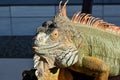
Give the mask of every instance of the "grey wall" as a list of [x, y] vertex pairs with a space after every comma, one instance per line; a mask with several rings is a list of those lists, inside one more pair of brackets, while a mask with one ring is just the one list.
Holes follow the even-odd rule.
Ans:
[[[41, 25], [44, 21], [49, 20], [51, 20], [58, 11], [58, 6], [52, 6], [48, 5], [50, 6], [0, 6], [0, 57], [5, 58], [16, 58], [14, 57], [21, 58], [29, 58], [33, 56], [32, 49], [32, 40], [33, 36], [35, 33], [37, 27]], [[113, 23], [117, 25], [120, 25], [119, 20], [120, 22], [120, 5], [93, 5], [93, 10], [92, 12], [93, 16], [101, 18], [108, 22]], [[73, 6], [68, 5], [70, 6], [67, 6], [67, 10], [68, 16], [72, 17], [74, 13], [78, 11], [81, 11], [81, 5], [75, 5], [77, 6], [71, 5]]]
[[[9, 36], [13, 35], [11, 36], [18, 35], [16, 36], [21, 35], [34, 35], [35, 33], [36, 27], [40, 26], [44, 21], [52, 19], [54, 15], [58, 12], [58, 6], [1, 6], [0, 9], [0, 36], [11, 35]], [[103, 19], [108, 22], [113, 23], [117, 25], [120, 25], [119, 20], [120, 22], [120, 12], [119, 8], [120, 10], [120, 5], [94, 5], [93, 8], [93, 12], [92, 10], [93, 16], [99, 17]], [[68, 12], [67, 10], [69, 16], [72, 16], [75, 12], [80, 11], [81, 11], [81, 5], [79, 6], [68, 6], [67, 8]]]

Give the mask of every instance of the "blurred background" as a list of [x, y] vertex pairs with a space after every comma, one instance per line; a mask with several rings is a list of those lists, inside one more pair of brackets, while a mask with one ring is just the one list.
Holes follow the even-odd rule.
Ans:
[[[32, 39], [35, 34], [36, 28], [40, 26], [41, 26], [42, 23], [47, 20], [51, 20], [58, 12], [59, 10], [58, 6], [59, 2], [59, 0], [0, 0], [0, 79], [3, 80], [21, 80], [22, 78], [22, 71], [28, 69], [28, 70], [32, 68], [33, 66], [33, 55], [31, 47], [32, 45]], [[91, 0], [92, 2], [91, 14], [96, 17], [100, 18], [106, 21], [107, 22], [115, 24], [119, 26], [120, 24], [120, 0]], [[85, 0], [69, 0], [69, 2], [67, 8], [67, 15], [71, 18], [75, 12], [80, 11], [82, 11], [83, 1]], [[63, 0], [64, 3], [65, 0]]]

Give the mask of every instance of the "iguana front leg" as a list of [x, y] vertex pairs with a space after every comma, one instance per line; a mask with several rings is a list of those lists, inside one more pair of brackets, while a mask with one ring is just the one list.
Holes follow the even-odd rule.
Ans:
[[109, 73], [110, 69], [109, 65], [107, 64], [102, 60], [98, 58], [94, 57], [85, 56], [82, 61], [83, 66], [84, 68], [89, 70], [93, 72], [94, 74], [95, 72], [95, 79], [93, 80], [108, 80]]

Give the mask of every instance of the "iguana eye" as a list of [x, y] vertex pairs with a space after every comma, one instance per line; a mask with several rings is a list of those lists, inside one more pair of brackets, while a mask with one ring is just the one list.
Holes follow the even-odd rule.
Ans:
[[58, 30], [56, 29], [52, 32], [51, 37], [53, 39], [54, 39], [58, 38], [59, 34]]

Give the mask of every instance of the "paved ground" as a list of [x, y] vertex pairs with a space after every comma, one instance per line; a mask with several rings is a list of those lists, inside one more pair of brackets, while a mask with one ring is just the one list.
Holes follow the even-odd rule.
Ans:
[[0, 59], [0, 80], [22, 80], [22, 72], [25, 70], [30, 70], [33, 66], [33, 62], [32, 58], [28, 59], [18, 59], [20, 58], [16, 59], [8, 59], [2, 58], [4, 59]]

